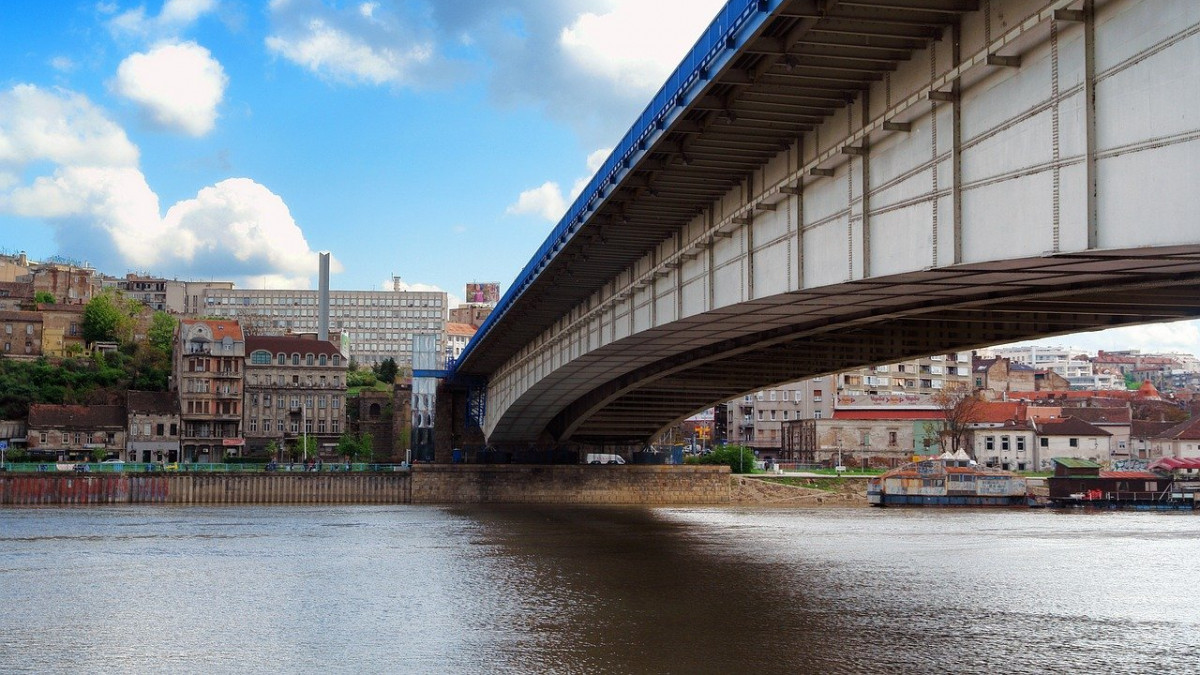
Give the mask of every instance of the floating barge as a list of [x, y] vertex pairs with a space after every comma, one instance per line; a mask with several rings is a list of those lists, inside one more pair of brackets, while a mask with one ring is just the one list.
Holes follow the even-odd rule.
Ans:
[[1190, 459], [1164, 458], [1156, 461], [1145, 471], [1105, 471], [1100, 464], [1087, 460], [1071, 458], [1054, 458], [1055, 472], [1049, 480], [1049, 501], [1052, 506], [1120, 510], [1168, 511], [1181, 510], [1194, 510], [1200, 507], [1200, 481], [1195, 474], [1200, 473], [1200, 460]]
[[945, 453], [938, 457], [906, 464], [870, 480], [867, 493], [868, 503], [873, 506], [967, 506], [971, 507], [1014, 506], [1025, 506], [1031, 503], [1026, 479], [1012, 472], [980, 467], [960, 449], [957, 454]]

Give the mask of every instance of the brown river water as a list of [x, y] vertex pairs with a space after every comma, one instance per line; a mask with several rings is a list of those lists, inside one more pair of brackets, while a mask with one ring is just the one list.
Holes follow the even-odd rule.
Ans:
[[1086, 513], [1014, 510], [479, 507], [270, 507], [27, 508], [0, 510], [0, 673], [121, 672], [223, 673], [1139, 673], [1200, 671], [1200, 610], [1195, 591], [1200, 564], [1200, 517], [1192, 514]]

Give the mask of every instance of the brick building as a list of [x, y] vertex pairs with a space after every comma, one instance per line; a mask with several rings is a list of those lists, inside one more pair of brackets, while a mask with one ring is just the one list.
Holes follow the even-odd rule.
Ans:
[[41, 313], [29, 311], [22, 311], [0, 310], [0, 354], [7, 356], [22, 356], [35, 357], [42, 355], [43, 331], [43, 319]]

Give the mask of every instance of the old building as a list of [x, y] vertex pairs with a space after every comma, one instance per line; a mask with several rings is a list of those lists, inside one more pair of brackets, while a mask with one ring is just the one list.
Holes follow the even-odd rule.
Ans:
[[146, 276], [129, 273], [123, 278], [105, 278], [104, 285], [115, 289], [128, 298], [136, 300], [152, 310], [166, 311], [168, 309], [167, 290], [170, 281], [166, 279]]
[[38, 304], [38, 311], [42, 314], [43, 326], [43, 339], [42, 352], [48, 356], [70, 356], [83, 353], [86, 347], [82, 331], [84, 306], [77, 304], [73, 305], [55, 304]]
[[445, 358], [447, 362], [457, 359], [461, 354], [476, 332], [476, 328], [469, 324], [465, 323], [450, 322], [446, 324], [446, 343]]
[[865, 397], [876, 399], [886, 405], [910, 405], [945, 391], [966, 390], [971, 382], [971, 352], [932, 355], [897, 363], [861, 368], [766, 389], [728, 402], [728, 437], [730, 442], [742, 443], [769, 454], [781, 449], [784, 444], [784, 425], [796, 420], [813, 419], [829, 419], [840, 405], [857, 406]]
[[43, 319], [41, 313], [29, 311], [22, 311], [0, 310], [0, 354], [7, 356], [19, 356], [36, 357], [42, 355], [43, 331]]
[[299, 437], [314, 437], [322, 454], [333, 456], [339, 436], [346, 431], [345, 393], [348, 362], [332, 342], [291, 336], [278, 337], [246, 336], [244, 434], [250, 450], [258, 453], [273, 443], [280, 451], [295, 448]]
[[128, 391], [126, 407], [128, 424], [126, 460], [132, 462], [177, 462], [180, 458], [180, 413], [177, 395], [173, 392]]
[[242, 401], [245, 340], [241, 327], [236, 321], [183, 320], [178, 328], [173, 371], [173, 387], [179, 398], [181, 425], [180, 439], [184, 462], [219, 462], [227, 455], [239, 455], [245, 442], [242, 432]]
[[62, 461], [89, 461], [102, 454], [105, 459], [120, 459], [126, 456], [126, 412], [124, 406], [97, 405], [93, 406], [77, 405], [32, 404], [29, 409], [28, 426], [28, 450], [31, 460]]
[[1185, 459], [1200, 458], [1200, 415], [1158, 432], [1151, 442], [1152, 447], [1151, 456], [1156, 457], [1171, 457], [1179, 459]]
[[13, 311], [33, 309], [35, 296], [32, 282], [14, 282], [0, 281], [0, 311]]
[[1056, 457], [1067, 457], [1098, 462], [1110, 462], [1112, 434], [1094, 425], [1073, 417], [1059, 419], [1037, 421], [1036, 426], [1038, 437], [1038, 464], [1031, 470], [1049, 470], [1051, 466], [1050, 461]]

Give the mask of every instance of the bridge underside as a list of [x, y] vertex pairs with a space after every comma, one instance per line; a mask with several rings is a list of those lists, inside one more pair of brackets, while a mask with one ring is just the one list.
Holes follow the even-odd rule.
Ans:
[[993, 262], [898, 275], [784, 294], [715, 310], [631, 336], [574, 360], [541, 381], [511, 408], [488, 438], [491, 443], [524, 442], [550, 434], [557, 442], [618, 443], [646, 442], [675, 421], [717, 403], [772, 385], [871, 364], [1026, 339], [1127, 325], [1200, 317], [1200, 246], [1166, 249], [1142, 249]]

